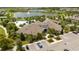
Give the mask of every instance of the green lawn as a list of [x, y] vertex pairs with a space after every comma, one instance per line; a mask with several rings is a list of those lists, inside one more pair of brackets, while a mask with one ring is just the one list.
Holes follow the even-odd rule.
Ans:
[[0, 35], [4, 35], [5, 37], [5, 32], [0, 26]]

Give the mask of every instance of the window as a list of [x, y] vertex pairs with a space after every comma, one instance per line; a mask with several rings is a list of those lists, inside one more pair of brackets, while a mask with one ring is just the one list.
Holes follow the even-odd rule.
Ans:
[[78, 34], [78, 32], [73, 32], [74, 34]]
[[43, 32], [47, 32], [47, 28], [46, 30], [45, 28]]
[[30, 47], [26, 46], [26, 49], [29, 50], [29, 48]]
[[43, 46], [40, 42], [38, 43], [37, 44], [39, 48], [43, 48]]
[[70, 51], [68, 49], [64, 49], [64, 51]]

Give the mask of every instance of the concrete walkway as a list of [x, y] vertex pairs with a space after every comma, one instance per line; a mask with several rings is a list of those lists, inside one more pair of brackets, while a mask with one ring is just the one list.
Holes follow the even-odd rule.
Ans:
[[[53, 44], [54, 43], [56, 43], [61, 41], [63, 40], [56, 40], [56, 39], [52, 37], [51, 39], [54, 40]], [[47, 41], [48, 40], [51, 38], [49, 38], [47, 37], [51, 34], [47, 34], [45, 37]]]
[[7, 39], [8, 35], [6, 28], [1, 25], [0, 26], [0, 27], [4, 29], [6, 37]]

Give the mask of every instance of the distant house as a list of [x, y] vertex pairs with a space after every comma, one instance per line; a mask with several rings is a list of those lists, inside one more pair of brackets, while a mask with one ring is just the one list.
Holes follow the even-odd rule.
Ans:
[[79, 21], [79, 14], [75, 14], [75, 15], [64, 17], [67, 19], [73, 19], [74, 20]]
[[4, 16], [5, 15], [5, 11], [0, 11], [0, 16]]
[[52, 20], [47, 19], [43, 22], [37, 21], [37, 22], [27, 25], [24, 26], [17, 31], [17, 33], [30, 34], [36, 35], [37, 33], [41, 33], [45, 30], [49, 28], [53, 28], [58, 31], [61, 31], [62, 27], [61, 29], [61, 25], [59, 25], [53, 22]]
[[21, 24], [23, 26], [24, 25], [28, 25], [29, 22], [27, 21], [16, 21], [15, 23], [18, 28], [21, 28]]

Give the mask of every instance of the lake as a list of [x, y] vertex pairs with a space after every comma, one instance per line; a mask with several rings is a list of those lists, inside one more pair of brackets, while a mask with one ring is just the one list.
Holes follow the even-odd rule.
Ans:
[[47, 14], [42, 12], [45, 10], [29, 10], [29, 12], [16, 12], [14, 13], [14, 17], [18, 18], [19, 17], [24, 18], [22, 17], [26, 17], [39, 16], [43, 16], [41, 15], [50, 16], [48, 15], [53, 16], [55, 14]]

